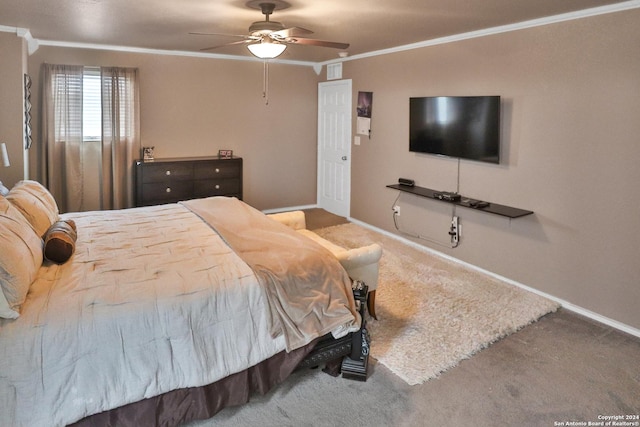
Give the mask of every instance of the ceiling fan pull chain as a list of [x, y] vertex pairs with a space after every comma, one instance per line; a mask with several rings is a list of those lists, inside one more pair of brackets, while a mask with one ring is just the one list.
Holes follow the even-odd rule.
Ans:
[[268, 63], [265, 59], [263, 62], [263, 98], [265, 98], [265, 105], [268, 105], [269, 101], [268, 96], [268, 80], [269, 78]]

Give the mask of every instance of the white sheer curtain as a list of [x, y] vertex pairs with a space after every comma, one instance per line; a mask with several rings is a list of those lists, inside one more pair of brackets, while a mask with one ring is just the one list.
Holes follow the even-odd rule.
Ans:
[[102, 209], [119, 209], [133, 206], [133, 163], [138, 154], [139, 144], [139, 106], [138, 83], [138, 70], [133, 68], [102, 67], [101, 71], [102, 89], [102, 127], [103, 131], [102, 144], [102, 198]]
[[[133, 163], [139, 147], [138, 69], [106, 67], [101, 68], [102, 126], [101, 149], [96, 150], [96, 144], [83, 141], [83, 78], [86, 67], [43, 64], [43, 119], [41, 176], [58, 202], [61, 212], [92, 210], [96, 204], [100, 209], [119, 209], [133, 206]], [[89, 183], [98, 181], [99, 194], [89, 194], [93, 191]], [[94, 204], [89, 201], [90, 197], [98, 201]]]
[[64, 212], [81, 210], [83, 202], [83, 154], [82, 115], [83, 93], [83, 66], [74, 66], [43, 64], [43, 106], [42, 111], [43, 119], [42, 134], [43, 146], [41, 152], [41, 176], [59, 205], [60, 210]]

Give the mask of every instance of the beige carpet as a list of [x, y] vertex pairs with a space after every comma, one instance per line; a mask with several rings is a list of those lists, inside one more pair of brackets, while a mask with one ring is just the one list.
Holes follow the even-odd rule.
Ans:
[[409, 246], [397, 240], [354, 224], [345, 224], [314, 230], [318, 234], [342, 247], [353, 248], [376, 242], [383, 246], [383, 254], [380, 264], [380, 278], [376, 296], [376, 312], [378, 320], [368, 319], [368, 327], [372, 340], [371, 355], [410, 385], [419, 384], [433, 378], [501, 338], [535, 321], [544, 315], [557, 309], [557, 303], [421, 250]]

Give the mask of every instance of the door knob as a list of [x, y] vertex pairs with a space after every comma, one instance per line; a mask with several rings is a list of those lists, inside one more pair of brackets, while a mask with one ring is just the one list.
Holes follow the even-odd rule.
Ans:
[[342, 156], [342, 160], [346, 161], [347, 160], [347, 156]]

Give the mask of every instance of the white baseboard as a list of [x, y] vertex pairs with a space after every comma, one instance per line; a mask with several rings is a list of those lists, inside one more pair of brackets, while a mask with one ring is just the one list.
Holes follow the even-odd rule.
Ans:
[[487, 275], [556, 302], [566, 309], [626, 333], [640, 338], [640, 329], [635, 328], [618, 321], [609, 318], [584, 308], [562, 299], [502, 276], [433, 249], [419, 244], [406, 238], [363, 222], [354, 218], [348, 217], [349, 221], [361, 226], [372, 230], [389, 237], [400, 241], [414, 248], [456, 263], [468, 268]]

